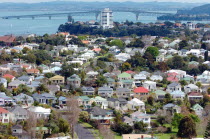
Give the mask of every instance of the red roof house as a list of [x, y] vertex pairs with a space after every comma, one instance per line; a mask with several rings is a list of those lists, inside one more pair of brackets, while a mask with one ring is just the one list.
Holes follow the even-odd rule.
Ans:
[[15, 78], [16, 77], [10, 74], [5, 74], [3, 77], [3, 78], [8, 79], [10, 79], [12, 82]]
[[136, 88], [132, 91], [135, 93], [149, 93], [149, 90], [143, 87], [139, 87], [137, 88]]
[[0, 106], [0, 111], [1, 117], [0, 118], [0, 122], [5, 123], [9, 123], [9, 119], [10, 115], [9, 117], [9, 111], [8, 111], [5, 109], [1, 107]]

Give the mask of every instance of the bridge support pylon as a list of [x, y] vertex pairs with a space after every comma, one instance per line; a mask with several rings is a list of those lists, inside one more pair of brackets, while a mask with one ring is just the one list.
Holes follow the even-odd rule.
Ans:
[[139, 13], [135, 13], [136, 17], [136, 21], [140, 20], [139, 19]]
[[51, 20], [51, 18], [53, 17], [49, 16], [49, 20]]
[[32, 19], [34, 20], [35, 18], [33, 15]]
[[100, 14], [100, 12], [96, 12], [95, 15], [97, 21]]
[[68, 22], [73, 22], [73, 19], [71, 15], [68, 15]]

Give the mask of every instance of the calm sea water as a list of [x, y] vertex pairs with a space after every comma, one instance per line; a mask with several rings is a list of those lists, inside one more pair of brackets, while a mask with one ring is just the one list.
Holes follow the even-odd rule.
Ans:
[[[50, 21], [48, 17], [41, 17], [39, 18], [35, 18], [33, 21], [31, 18], [15, 19], [0, 19], [0, 35], [4, 35], [11, 34], [20, 35], [34, 33], [32, 34], [42, 35], [46, 33], [51, 34], [56, 33], [58, 28], [60, 24], [65, 24], [63, 23], [67, 22], [67, 17], [53, 17]], [[43, 14], [48, 13], [58, 13], [58, 11], [53, 11], [48, 12], [44, 11], [16, 11], [18, 12], [10, 11], [1, 11], [0, 13], [0, 17], [4, 16], [23, 15]], [[131, 21], [136, 22], [136, 19], [135, 14], [131, 13], [121, 12], [115, 12], [113, 13], [114, 17], [114, 21], [122, 22], [127, 20]], [[157, 15], [149, 16], [141, 16], [140, 14], [139, 21], [140, 22], [145, 23], [156, 22], [157, 20]], [[74, 20], [77, 21], [83, 21], [96, 20], [94, 15], [88, 15], [86, 16], [73, 16]], [[66, 13], [66, 11], [59, 11], [61, 13]], [[170, 11], [170, 13], [174, 13], [177, 11]], [[158, 12], [162, 12], [164, 11], [160, 11]]]

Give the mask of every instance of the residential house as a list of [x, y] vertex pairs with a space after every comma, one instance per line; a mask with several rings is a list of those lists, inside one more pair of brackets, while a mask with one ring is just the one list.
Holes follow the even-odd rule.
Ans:
[[166, 116], [168, 111], [169, 112], [172, 114], [176, 113], [180, 113], [181, 111], [181, 107], [172, 103], [169, 103], [163, 106], [164, 113]]
[[36, 93], [31, 96], [35, 99], [34, 100], [42, 104], [48, 104], [53, 105], [51, 104], [55, 103], [56, 99], [56, 97], [48, 93], [38, 94], [40, 93]]
[[128, 103], [126, 99], [120, 98], [114, 99], [116, 98], [109, 98], [107, 99], [109, 108], [112, 108], [118, 110], [127, 110], [127, 103]]
[[115, 86], [115, 80], [112, 78], [107, 78], [107, 84], [106, 85], [111, 88], [114, 88]]
[[134, 97], [139, 98], [141, 100], [143, 100], [147, 98], [149, 94], [149, 90], [143, 87], [138, 87], [133, 90], [134, 94]]
[[25, 84], [32, 84], [30, 83], [34, 80], [34, 76], [31, 76], [23, 75], [17, 78], [19, 81], [25, 82]]
[[153, 75], [149, 78], [153, 81], [162, 81], [163, 79], [163, 77], [159, 75]]
[[28, 111], [25, 109], [17, 105], [18, 106], [14, 106], [14, 107], [8, 109], [8, 110], [10, 113], [10, 117], [13, 122], [20, 121], [28, 119]]
[[99, 87], [98, 90], [98, 95], [104, 97], [111, 97], [113, 94], [113, 88], [105, 87]]
[[6, 89], [7, 87], [7, 80], [4, 78], [0, 77], [0, 84], [2, 84]]
[[199, 91], [199, 87], [197, 85], [193, 84], [187, 84], [189, 85], [185, 85], [184, 88], [185, 93], [188, 93], [194, 91]]
[[125, 72], [122, 73], [118, 75], [118, 80], [130, 80], [131, 79], [131, 75]]
[[26, 69], [26, 73], [29, 75], [36, 75], [40, 74], [40, 71], [37, 69]]
[[178, 51], [178, 55], [181, 56], [187, 56], [187, 54], [188, 50], [184, 49], [182, 49]]
[[203, 95], [199, 92], [189, 92], [187, 95], [188, 100], [191, 101], [196, 101], [197, 102], [203, 99]]
[[134, 120], [132, 118], [125, 116], [123, 118], [123, 123], [127, 123], [125, 124], [132, 126], [134, 125]]
[[157, 90], [154, 92], [156, 96], [157, 101], [158, 100], [163, 100], [165, 97], [166, 92], [162, 90]]
[[90, 108], [91, 106], [91, 102], [89, 97], [87, 96], [78, 96], [80, 97], [76, 97], [76, 98], [78, 102], [79, 106], [83, 106], [85, 108]]
[[117, 88], [115, 92], [116, 96], [119, 98], [123, 98], [127, 99], [131, 97], [132, 94], [130, 89], [126, 88]]
[[81, 88], [84, 96], [85, 95], [91, 96], [95, 94], [95, 89], [92, 87], [86, 87], [84, 86]]
[[49, 91], [49, 92], [51, 95], [55, 95], [56, 92], [60, 91], [61, 87], [58, 85], [47, 85], [47, 87]]
[[160, 55], [156, 57], [156, 61], [159, 62], [164, 62], [165, 60], [165, 56], [164, 55]]
[[174, 91], [170, 93], [173, 98], [176, 99], [183, 99], [185, 97], [185, 93], [179, 90], [175, 90], [177, 91]]
[[71, 86], [73, 88], [79, 88], [81, 84], [81, 80], [79, 76], [75, 74], [73, 74], [73, 75], [67, 78], [67, 84]]
[[59, 85], [63, 85], [65, 82], [65, 80], [63, 76], [57, 75], [53, 77], [52, 76], [49, 80], [53, 83], [51, 84]]
[[144, 81], [143, 83], [143, 87], [149, 90], [149, 91], [153, 91], [156, 90], [156, 82], [150, 81]]
[[192, 110], [194, 110], [196, 115], [201, 116], [203, 115], [203, 107], [198, 104], [194, 104], [196, 105], [193, 105]]
[[131, 118], [136, 122], [142, 121], [147, 124], [148, 124], [148, 128], [150, 128], [151, 117], [149, 115], [139, 111], [137, 111], [131, 114]]
[[26, 84], [24, 82], [17, 80], [15, 80], [11, 82], [8, 84], [8, 89], [10, 90], [18, 88], [19, 85], [24, 84]]
[[9, 117], [10, 114], [8, 113], [10, 112], [5, 109], [1, 107], [0, 108], [0, 122], [3, 123], [9, 123], [10, 121], [10, 115]]
[[173, 69], [166, 72], [169, 73], [176, 73], [177, 74], [177, 78], [179, 78], [180, 79], [185, 77], [186, 75], [186, 71], [181, 70], [177, 70]]
[[16, 77], [10, 74], [6, 74], [2, 76], [3, 78], [8, 79], [11, 81], [14, 81], [15, 78]]
[[126, 53], [120, 53], [116, 55], [115, 54], [115, 58], [120, 61], [124, 61], [124, 62], [129, 59], [130, 59], [130, 55]]
[[166, 77], [167, 81], [174, 82], [178, 82], [179, 80], [178, 76], [177, 78], [178, 74], [174, 72], [171, 73], [167, 73], [167, 77], [168, 75], [167, 79]]
[[145, 103], [142, 101], [136, 98], [131, 99], [133, 100], [128, 101], [127, 105], [128, 107], [128, 109], [133, 110], [137, 110], [135, 109], [141, 110], [145, 110]]
[[60, 106], [66, 105], [67, 99], [66, 97], [61, 96], [58, 98], [58, 102]]
[[121, 80], [118, 82], [118, 86], [122, 88], [129, 88], [129, 89], [133, 88], [134, 84], [133, 83], [133, 79], [128, 79], [126, 80]]
[[51, 113], [51, 109], [49, 108], [44, 108], [40, 106], [33, 106], [28, 109], [29, 111], [34, 113], [35, 115], [36, 113], [36, 117], [39, 118], [48, 118]]
[[21, 93], [19, 94], [18, 95], [13, 97], [13, 98], [15, 101], [17, 103], [21, 102], [22, 107], [30, 107], [34, 102], [34, 100], [31, 96]]
[[167, 86], [167, 87], [166, 91], [170, 93], [174, 91], [181, 91], [181, 85], [179, 83], [175, 82], [172, 83]]
[[143, 81], [147, 79], [147, 75], [143, 74], [138, 74], [134, 75], [134, 82], [135, 86], [140, 87], [141, 86]]
[[0, 105], [3, 106], [7, 104], [13, 103], [13, 99], [5, 94], [4, 92], [0, 92]]
[[95, 102], [97, 106], [101, 106], [102, 109], [107, 109], [108, 107], [108, 103], [107, 99], [103, 98], [99, 96], [95, 96], [97, 97], [91, 98], [91, 103]]
[[113, 115], [113, 111], [102, 109], [101, 108], [96, 106], [97, 107], [93, 107], [90, 111], [89, 114], [90, 112], [90, 119], [93, 120], [98, 120], [100, 124], [108, 125], [110, 124], [110, 120], [114, 118]]
[[31, 135], [27, 132], [24, 130], [22, 125], [17, 125], [19, 124], [12, 126], [11, 131], [12, 129], [12, 136], [17, 137], [19, 139], [30, 139]]

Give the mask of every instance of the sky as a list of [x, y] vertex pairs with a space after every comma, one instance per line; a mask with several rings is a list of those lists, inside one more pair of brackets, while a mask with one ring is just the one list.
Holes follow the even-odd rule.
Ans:
[[[128, 1], [143, 2], [157, 1], [160, 2], [182, 2], [197, 3], [210, 3], [210, 0], [64, 0], [67, 1], [88, 1], [86, 2], [91, 1], [110, 1], [119, 2]], [[54, 0], [0, 0], [0, 4], [2, 2], [17, 2], [32, 3], [43, 2], [56, 1]]]

